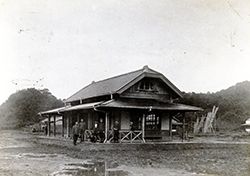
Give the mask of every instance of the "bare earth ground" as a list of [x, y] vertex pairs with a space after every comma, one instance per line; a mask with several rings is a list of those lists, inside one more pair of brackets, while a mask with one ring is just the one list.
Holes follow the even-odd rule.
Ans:
[[74, 146], [71, 140], [58, 137], [44, 137], [42, 134], [11, 130], [2, 130], [0, 137], [0, 175], [22, 175], [20, 176], [47, 175], [55, 176], [64, 175], [142, 175], [179, 175], [183, 176], [194, 175], [250, 175], [250, 136], [244, 134], [222, 135], [202, 137], [196, 137], [188, 142], [175, 141], [167, 143], [149, 143], [143, 144], [139, 143], [135, 144], [126, 143], [118, 144], [105, 144], [85, 142]]

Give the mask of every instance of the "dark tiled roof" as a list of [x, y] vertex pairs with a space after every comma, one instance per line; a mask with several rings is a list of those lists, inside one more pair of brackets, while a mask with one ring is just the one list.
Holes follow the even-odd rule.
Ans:
[[[116, 93], [125, 86], [140, 76], [144, 73], [155, 74], [162, 75], [162, 74], [151, 69], [146, 66], [145, 65], [142, 69], [131, 72], [114, 77], [100, 81], [97, 82], [93, 82], [89, 85], [77, 92], [67, 99], [66, 98], [65, 102], [71, 102], [76, 101], [82, 99], [82, 100], [95, 97], [107, 95]], [[174, 91], [180, 92], [172, 83], [168, 81], [171, 87], [175, 89]]]

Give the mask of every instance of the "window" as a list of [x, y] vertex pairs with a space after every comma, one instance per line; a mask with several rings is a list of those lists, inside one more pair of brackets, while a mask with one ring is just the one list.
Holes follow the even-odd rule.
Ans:
[[148, 81], [144, 81], [140, 83], [139, 86], [139, 90], [151, 90], [152, 91], [154, 87], [152, 82]]
[[146, 130], [159, 130], [160, 128], [160, 117], [155, 114], [150, 114], [148, 115], [147, 115], [145, 120], [146, 126]]

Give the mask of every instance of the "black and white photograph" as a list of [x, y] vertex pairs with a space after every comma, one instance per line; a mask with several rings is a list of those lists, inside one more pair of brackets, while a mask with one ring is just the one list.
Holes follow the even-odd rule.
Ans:
[[246, 176], [250, 174], [250, 0], [35, 0], [0, 0], [0, 172], [0, 176]]

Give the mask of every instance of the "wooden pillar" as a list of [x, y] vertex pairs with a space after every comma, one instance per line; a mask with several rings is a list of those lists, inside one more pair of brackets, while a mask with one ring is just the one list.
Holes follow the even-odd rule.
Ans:
[[81, 113], [77, 112], [77, 119], [78, 125], [80, 122], [80, 114]]
[[72, 113], [71, 111], [69, 118], [69, 123], [70, 121], [69, 126], [69, 137], [73, 138], [71, 137], [73, 137], [72, 134], [73, 118]]
[[67, 118], [68, 122], [68, 128], [67, 133], [68, 135], [66, 136], [70, 138], [72, 135], [71, 135], [72, 121], [72, 111], [71, 111], [69, 112], [68, 113], [68, 120]]
[[106, 113], [105, 120], [105, 139], [104, 143], [106, 143], [108, 140], [108, 133], [109, 129], [108, 124], [108, 113]]
[[49, 114], [48, 119], [48, 131], [47, 136], [50, 136], [51, 126], [50, 122], [50, 118], [51, 118]]
[[169, 136], [171, 142], [172, 140], [172, 120], [173, 114], [171, 111], [169, 114]]
[[143, 114], [142, 123], [142, 139], [145, 144], [145, 138], [144, 140], [145, 134], [145, 114]]
[[67, 137], [70, 137], [70, 118], [68, 114], [67, 117]]
[[87, 124], [89, 131], [92, 127], [92, 114], [90, 113], [88, 113], [88, 124]]
[[183, 143], [185, 132], [185, 112], [183, 112], [182, 115], [182, 124], [183, 122], [182, 131], [182, 141]]
[[56, 115], [54, 115], [54, 124], [53, 122], [54, 128], [54, 133], [53, 131], [55, 137], [56, 135]]
[[65, 119], [63, 114], [62, 119], [62, 129], [61, 134], [62, 132], [62, 137], [64, 137], [64, 125], [65, 127], [64, 121]]

